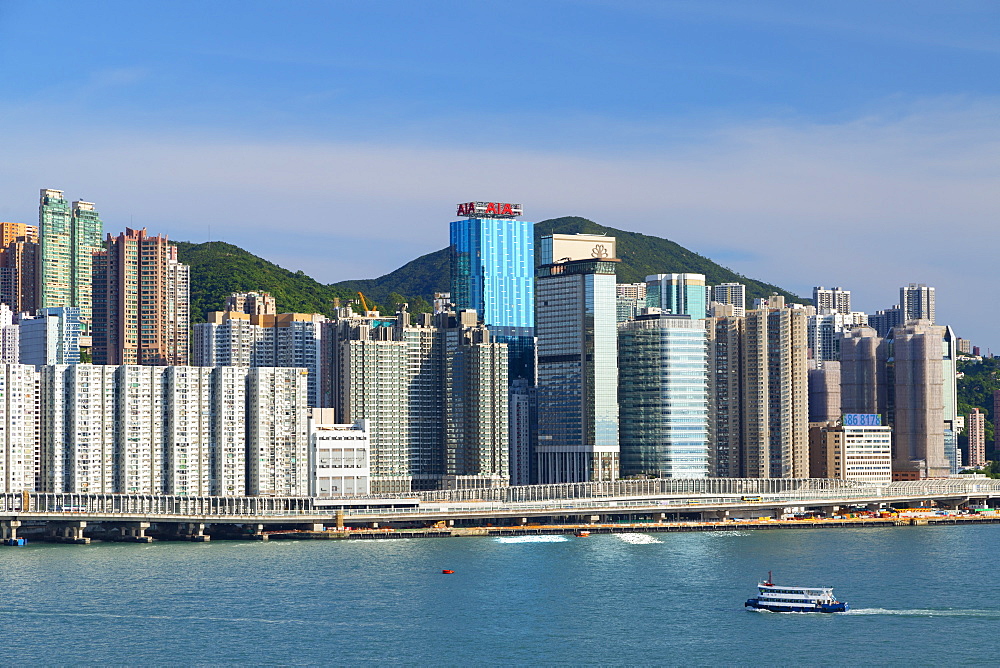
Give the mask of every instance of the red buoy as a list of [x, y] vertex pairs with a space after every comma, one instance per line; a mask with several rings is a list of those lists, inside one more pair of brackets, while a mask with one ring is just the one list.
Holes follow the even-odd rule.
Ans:
[[444, 569], [446, 570], [442, 570], [442, 574], [454, 574], [454, 570], [450, 570]]

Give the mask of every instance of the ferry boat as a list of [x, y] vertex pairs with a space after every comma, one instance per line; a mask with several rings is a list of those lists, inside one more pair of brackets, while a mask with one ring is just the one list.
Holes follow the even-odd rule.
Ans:
[[837, 601], [833, 594], [832, 588], [817, 588], [780, 586], [773, 584], [770, 571], [768, 579], [758, 584], [759, 596], [746, 601], [745, 607], [766, 610], [774, 612], [819, 612], [823, 613], [846, 612], [849, 607], [847, 603]]

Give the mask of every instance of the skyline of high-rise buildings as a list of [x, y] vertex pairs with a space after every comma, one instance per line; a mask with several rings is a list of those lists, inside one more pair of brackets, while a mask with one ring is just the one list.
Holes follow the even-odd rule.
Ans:
[[[58, 190], [43, 190], [38, 233], [30, 225], [0, 224], [0, 292], [17, 290], [17, 256], [26, 267], [50, 234], [49, 255], [67, 270], [59, 278], [78, 302], [89, 289], [91, 317], [85, 324], [80, 305], [0, 313], [6, 362], [76, 366], [91, 354], [96, 367], [122, 369], [99, 383], [114, 388], [102, 407], [116, 412], [114, 446], [128, 458], [110, 460], [112, 489], [141, 493], [215, 493], [279, 495], [288, 489], [319, 489], [313, 472], [289, 465], [310, 456], [311, 423], [338, 433], [364, 422], [363, 451], [327, 444], [329, 458], [364, 458], [364, 475], [328, 465], [323, 489], [396, 494], [419, 490], [612, 480], [624, 477], [806, 477], [817, 467], [847, 475], [841, 458], [854, 437], [837, 428], [844, 414], [877, 415], [893, 435], [891, 476], [905, 479], [948, 475], [958, 471], [960, 418], [955, 387], [959, 342], [950, 328], [933, 324], [935, 289], [919, 283], [900, 288], [900, 305], [872, 315], [851, 311], [851, 291], [815, 287], [812, 305], [792, 304], [774, 292], [747, 309], [745, 284], [710, 285], [703, 273], [653, 273], [639, 283], [618, 283], [618, 239], [600, 234], [550, 234], [535, 247], [533, 223], [519, 220], [521, 206], [482, 202], [459, 205], [460, 220], [449, 222], [452, 292], [435, 295], [435, 314], [410, 313], [404, 304], [393, 313], [336, 304], [332, 315], [277, 312], [277, 299], [260, 289], [227, 296], [224, 311], [208, 313], [208, 322], [191, 325], [189, 271], [165, 236], [128, 228], [91, 253], [89, 288], [84, 287], [69, 244], [57, 230], [82, 238], [101, 221], [93, 204], [76, 200], [71, 208]], [[237, 375], [224, 390], [212, 389], [243, 368], [257, 382], [305, 389], [304, 406], [330, 411], [311, 420], [287, 412], [284, 400], [243, 408], [243, 421], [256, 435], [211, 432], [196, 412], [218, 410], [220, 405], [187, 401], [205, 391], [239, 394]], [[205, 468], [203, 443], [244, 452], [242, 472]], [[270, 438], [286, 459], [263, 459], [250, 443]], [[165, 444], [154, 462], [129, 444], [151, 439]], [[821, 425], [825, 464], [813, 457], [810, 425]], [[56, 394], [84, 390], [77, 382], [39, 376], [39, 383], [62, 384]], [[49, 422], [35, 430], [39, 442], [65, 428]], [[201, 369], [178, 376], [172, 369]]]

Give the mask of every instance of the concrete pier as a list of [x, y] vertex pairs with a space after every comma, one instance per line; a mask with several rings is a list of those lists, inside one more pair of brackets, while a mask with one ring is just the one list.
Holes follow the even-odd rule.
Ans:
[[8, 520], [6, 521], [0, 522], [0, 538], [5, 542], [9, 540], [17, 540], [17, 529], [21, 526], [21, 522], [17, 520]]
[[87, 526], [87, 521], [65, 521], [54, 523], [50, 525], [50, 537], [56, 542], [75, 544], [89, 544], [92, 540], [88, 537], [84, 536], [84, 530]]
[[269, 537], [264, 531], [264, 524], [247, 524], [249, 525], [244, 525], [250, 534], [247, 538], [251, 540], [268, 541]]
[[120, 540], [124, 542], [151, 543], [154, 539], [144, 533], [150, 526], [150, 522], [130, 522], [122, 524], [119, 528], [121, 535]]

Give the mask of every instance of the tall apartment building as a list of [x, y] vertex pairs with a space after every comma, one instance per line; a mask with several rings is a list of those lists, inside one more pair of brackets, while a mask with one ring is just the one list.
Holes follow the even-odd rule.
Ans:
[[521, 205], [483, 202], [471, 202], [459, 205], [457, 214], [463, 218], [450, 224], [450, 249], [452, 262], [451, 299], [457, 311], [474, 310], [489, 329], [493, 341], [508, 344], [510, 378], [534, 380], [534, 223], [517, 219], [522, 213]]
[[947, 457], [945, 438], [946, 394], [944, 363], [942, 352], [945, 329], [920, 320], [893, 329], [889, 340], [888, 367], [891, 392], [890, 401], [890, 422], [894, 429], [896, 446], [894, 453], [893, 469], [903, 476], [926, 478], [947, 477], [951, 472], [951, 465]]
[[40, 489], [51, 492], [236, 496], [255, 495], [305, 496], [309, 493], [308, 439], [305, 427], [306, 411], [304, 369], [268, 369], [259, 371], [241, 367], [204, 368], [184, 366], [171, 367], [119, 365], [48, 365], [41, 369]]
[[807, 316], [807, 335], [811, 359], [819, 361], [840, 360], [840, 345], [842, 338], [842, 333], [852, 327], [850, 314], [846, 315], [838, 311]]
[[688, 315], [693, 318], [700, 319], [705, 318], [708, 312], [707, 287], [705, 274], [680, 273], [676, 274], [659, 274], [646, 276], [647, 294], [646, 307], [658, 308], [666, 312], [681, 315]]
[[806, 309], [785, 308], [782, 297], [773, 297], [768, 308], [750, 310], [745, 318], [729, 317], [707, 319], [710, 411], [710, 447], [711, 465], [714, 475], [763, 478], [778, 477], [808, 477], [808, 374]]
[[167, 494], [190, 496], [208, 496], [213, 494], [212, 466], [213, 446], [213, 403], [212, 399], [213, 369], [183, 366], [167, 367], [163, 380], [164, 405], [172, 408], [165, 410], [162, 487]]
[[974, 408], [966, 417], [968, 433], [968, 465], [974, 467], [985, 465], [986, 461], [985, 438], [985, 428], [986, 414], [978, 408]]
[[836, 287], [829, 289], [820, 286], [813, 288], [813, 303], [818, 314], [835, 313], [846, 315], [851, 314], [851, 292], [840, 287]]
[[371, 487], [373, 492], [405, 492], [415, 489], [503, 485], [509, 482], [508, 344], [494, 342], [488, 328], [478, 323], [475, 311], [418, 315], [415, 323], [405, 310], [386, 318], [374, 311], [361, 316], [341, 308], [335, 320], [325, 326], [325, 348], [331, 379], [329, 390], [340, 423], [368, 420], [371, 442]]
[[912, 283], [900, 288], [900, 299], [899, 306], [901, 310], [901, 319], [903, 324], [912, 320], [927, 320], [932, 324], [936, 323], [935, 300], [935, 288], [921, 284]]
[[618, 326], [619, 340], [620, 465], [622, 477], [645, 476], [661, 478], [705, 478], [708, 474], [706, 331], [703, 323], [686, 316], [649, 312]]
[[248, 443], [247, 494], [251, 496], [308, 496], [310, 489], [309, 442], [307, 394], [307, 382], [308, 372], [304, 369], [265, 367], [251, 368], [248, 376], [247, 407]]
[[776, 303], [772, 308], [750, 312], [747, 317], [744, 353], [744, 399], [746, 447], [744, 451], [744, 472], [747, 477], [808, 477], [808, 370], [807, 365], [806, 314], [800, 309], [790, 309]]
[[94, 365], [46, 365], [41, 368], [40, 394], [41, 398], [40, 481], [39, 490], [48, 492], [113, 493], [120, 491], [116, 480], [118, 436], [119, 430], [117, 410], [119, 405], [117, 367]]
[[94, 253], [101, 250], [102, 232], [102, 223], [93, 203], [78, 201], [73, 202], [72, 209], [61, 191], [42, 188], [40, 192], [39, 221], [39, 249], [38, 253], [35, 291], [37, 308], [62, 307], [76, 307], [80, 309], [81, 322], [88, 328], [92, 315], [92, 259]]
[[733, 315], [740, 317], [746, 316], [746, 286], [738, 283], [724, 283], [711, 288], [712, 292], [711, 301], [721, 304], [733, 305]]
[[843, 334], [840, 344], [841, 412], [853, 414], [880, 414], [888, 423], [888, 393], [887, 346], [883, 337], [879, 335], [875, 329], [868, 327], [860, 327]]
[[267, 292], [248, 292], [244, 293], [233, 293], [226, 299], [224, 311], [243, 313], [251, 315], [277, 315], [276, 302], [273, 296]]
[[620, 283], [616, 285], [616, 317], [618, 322], [624, 322], [636, 317], [646, 306], [646, 284], [642, 283], [622, 284]]
[[14, 314], [7, 304], [0, 303], [0, 364], [15, 364], [19, 363], [20, 350], [20, 328], [14, 322]]
[[519, 379], [512, 383], [509, 396], [510, 442], [509, 447], [510, 485], [528, 485], [534, 482], [536, 435], [534, 427], [537, 423], [537, 397], [536, 388], [525, 379]]
[[0, 449], [0, 491], [7, 493], [37, 490], [37, 446], [40, 408], [38, 392], [39, 376], [34, 367], [17, 364], [0, 364]]
[[177, 247], [169, 244], [166, 236], [148, 236], [144, 227], [140, 230], [128, 229], [116, 238], [108, 234], [107, 249], [93, 254], [94, 315], [93, 322], [93, 361], [98, 364], [133, 364], [168, 366], [189, 364], [190, 290], [189, 267], [177, 261]]
[[711, 317], [705, 322], [707, 343], [708, 431], [709, 477], [743, 477], [742, 463], [744, 419], [742, 395], [743, 369], [743, 346], [745, 338], [746, 319], [742, 316]]
[[0, 302], [9, 305], [15, 313], [33, 312], [38, 308], [36, 296], [36, 273], [38, 269], [38, 226], [0, 221]]
[[536, 322], [538, 361], [538, 420], [537, 473], [539, 483], [551, 483], [613, 480], [619, 477], [619, 439], [616, 298], [615, 238], [589, 235], [551, 235], [542, 238], [542, 258], [556, 261], [540, 265], [537, 271]]
[[911, 479], [946, 476], [958, 466], [957, 441], [958, 425], [956, 375], [957, 351], [956, 337], [950, 327], [935, 326], [923, 319], [892, 328], [885, 339], [872, 328], [861, 327], [845, 334], [841, 342], [841, 400], [843, 413], [880, 414], [884, 423], [894, 428], [893, 472], [896, 479]]
[[38, 366], [52, 364], [79, 364], [81, 360], [81, 346], [82, 326], [79, 309], [75, 307], [52, 307], [38, 310], [36, 315], [21, 314], [17, 328], [19, 332], [19, 363]]
[[887, 337], [893, 328], [905, 323], [903, 311], [898, 305], [895, 305], [888, 309], [878, 311], [874, 314], [868, 315], [868, 326], [872, 328], [882, 337]]
[[193, 365], [201, 366], [295, 367], [309, 370], [308, 387], [309, 406], [321, 406], [323, 381], [322, 348], [323, 324], [327, 319], [321, 314], [288, 313], [276, 315], [252, 315], [241, 312], [208, 312], [207, 322], [193, 325]]

